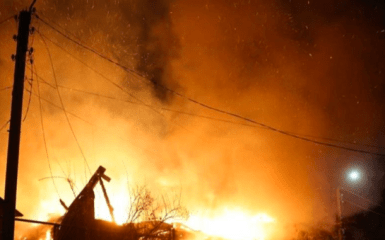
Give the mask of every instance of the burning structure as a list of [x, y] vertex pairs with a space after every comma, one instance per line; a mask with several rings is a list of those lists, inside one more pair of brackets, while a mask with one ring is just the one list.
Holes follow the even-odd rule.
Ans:
[[[189, 233], [180, 227], [176, 230], [173, 226], [174, 225], [164, 222], [168, 218], [156, 219], [154, 215], [150, 221], [144, 221], [137, 223], [130, 222], [121, 226], [115, 223], [113, 213], [113, 209], [111, 205], [104, 185], [103, 180], [110, 181], [110, 178], [104, 174], [106, 170], [104, 167], [100, 166], [83, 189], [68, 208], [61, 200], [62, 205], [66, 208], [67, 212], [62, 218], [60, 226], [54, 226], [53, 239], [56, 240], [83, 239], [96, 239], [101, 240], [122, 239], [133, 240], [150, 238], [160, 240], [174, 240], [177, 236], [182, 237]], [[107, 205], [108, 205], [113, 222], [103, 220], [95, 219], [94, 204], [95, 196], [93, 188], [99, 183], [101, 185]]]

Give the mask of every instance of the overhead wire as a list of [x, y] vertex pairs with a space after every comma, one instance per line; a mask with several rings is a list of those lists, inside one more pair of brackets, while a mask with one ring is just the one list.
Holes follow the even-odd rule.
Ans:
[[33, 82], [33, 78], [34, 74], [33, 71], [33, 67], [29, 68], [31, 69], [31, 77], [29, 80], [27, 76], [27, 80], [30, 86], [29, 97], [29, 98], [26, 111], [24, 115], [24, 117], [22, 121], [24, 122], [26, 119], [28, 115], [29, 110], [31, 103], [32, 96]]
[[12, 86], [6, 86], [8, 87], [1, 88], [0, 91], [9, 90], [7, 89], [11, 89], [14, 87]]
[[305, 137], [310, 138], [324, 140], [339, 143], [353, 145], [361, 147], [365, 147], [381, 149], [385, 150], [385, 147], [380, 146], [376, 145], [366, 144], [354, 142], [341, 140], [337, 139], [333, 139], [333, 138], [317, 136], [306, 134], [300, 134], [288, 131], [290, 133]]
[[55, 179], [67, 179], [65, 177], [59, 176], [52, 176], [48, 177], [44, 177], [37, 180], [40, 181], [44, 181], [42, 180], [52, 179], [50, 178]]
[[[40, 96], [39, 96], [35, 93], [31, 92], [31, 93], [39, 98], [39, 100], [42, 100], [55, 107], [72, 116], [81, 120], [90, 125], [93, 125], [90, 122], [71, 112], [66, 110], [62, 104], [62, 107], [61, 107], [50, 101]], [[58, 163], [58, 164], [63, 173], [66, 177], [67, 181], [68, 182], [73, 193], [76, 198], [75, 190], [76, 186], [74, 182], [75, 181], [72, 181], [69, 175], [71, 174], [66, 175], [59, 162]], [[35, 74], [37, 78], [37, 81], [39, 81], [39, 77], [42, 82], [43, 83], [53, 88], [54, 89], [58, 89], [47, 81], [42, 78], [38, 75], [36, 71], [35, 70]], [[40, 27], [40, 24], [38, 28], [39, 29], [34, 30], [38, 32]], [[49, 49], [47, 49], [48, 54], [49, 53]], [[80, 148], [79, 144], [78, 147]]]
[[[157, 108], [160, 110], [172, 112], [176, 113], [190, 116], [200, 118], [216, 121], [222, 122], [239, 125], [255, 128], [262, 128], [259, 126], [231, 121], [223, 119], [202, 115], [182, 111], [164, 107], [156, 107], [149, 105], [147, 105], [152, 107]], [[124, 102], [132, 104], [141, 105], [147, 106], [145, 104], [139, 103], [124, 99], [116, 98], [117, 97], [108, 96], [97, 93], [87, 91], [79, 89], [72, 88], [60, 85], [57, 86], [60, 88], [67, 89], [73, 91], [85, 94], [96, 96], [102, 98], [103, 98]]]
[[[39, 105], [40, 121], [43, 135], [43, 139], [47, 161], [51, 177], [54, 187], [59, 197], [59, 199], [61, 198], [57, 186], [53, 177], [53, 174], [50, 159], [47, 146], [45, 130], [44, 126], [43, 113], [42, 105], [40, 95], [41, 97], [40, 90], [40, 86], [38, 81], [35, 82], [37, 82], [37, 86]], [[36, 67], [37, 66], [32, 65], [31, 68], [32, 70], [35, 66], [35, 72], [37, 72]], [[31, 91], [30, 95], [32, 95], [32, 88]], [[33, 75], [33, 72], [32, 73]]]
[[9, 124], [10, 120], [9, 120], [5, 122], [0, 129], [0, 132]]
[[[64, 111], [65, 116], [70, 129], [75, 140], [83, 158], [86, 166], [87, 167], [90, 174], [92, 174], [88, 163], [83, 151], [78, 140], [74, 131], [71, 123], [69, 119], [68, 115], [66, 111]], [[51, 66], [53, 72], [53, 76], [55, 81], [56, 86], [58, 85], [55, 70], [53, 64], [52, 57], [49, 49], [47, 44], [45, 40], [40, 34], [38, 31], [37, 31], [43, 42], [48, 54]], [[65, 109], [64, 105], [59, 89], [56, 89], [58, 94], [61, 105], [63, 109]], [[85, 172], [85, 176], [87, 179], [87, 175]]]
[[360, 205], [348, 200], [344, 200], [344, 202], [346, 202], [350, 204], [363, 210], [371, 212], [385, 218], [385, 215], [382, 214], [372, 210], [368, 208], [366, 208]]
[[42, 33], [39, 30], [39, 34], [44, 38], [49, 41], [56, 46], [76, 60], [81, 63], [88, 68], [104, 79], [109, 82], [116, 87], [127, 94], [132, 98], [138, 101], [138, 102], [142, 102], [140, 99], [136, 98], [136, 97], [121, 86], [110, 79], [98, 71], [93, 68], [88, 64], [83, 61], [72, 54], [67, 50], [66, 49], [50, 39]]
[[[122, 90], [126, 93], [133, 97], [133, 95], [129, 93], [122, 87], [111, 80], [93, 68], [89, 65], [83, 62], [83, 61], [76, 57], [67, 50], [54, 41], [49, 38], [42, 33], [41, 32], [39, 33], [49, 41], [64, 51], [72, 57], [105, 79], [111, 83], [115, 86]], [[382, 147], [372, 145], [362, 144], [358, 144], [350, 142], [337, 140], [335, 139], [321, 137], [310, 135], [297, 134], [292, 132], [288, 132], [286, 133], [305, 138], [309, 138], [320, 139], [337, 142], [347, 144], [353, 144], [358, 146], [362, 146], [376, 148], [380, 148]], [[181, 111], [177, 111], [165, 108], [160, 108], [161, 110], [170, 111], [174, 111], [174, 112], [188, 115], [196, 117], [198, 117], [220, 121], [229, 123], [234, 124], [247, 126], [252, 127], [256, 127], [256, 126], [264, 128], [267, 128], [264, 126], [259, 126], [254, 124], [254, 125], [247, 124], [225, 120], [221, 120], [217, 118], [215, 118], [204, 116], [200, 116], [195, 114], [187, 113]], [[141, 101], [141, 105], [151, 108], [153, 108], [152, 106]], [[136, 103], [134, 102], [125, 100], [127, 101], [125, 102], [130, 102], [134, 104]], [[49, 83], [45, 81], [48, 85]], [[73, 90], [77, 91], [78, 90], [72, 89]], [[137, 101], [138, 99], [134, 97]]]
[[[54, 41], [53, 41], [46, 36], [42, 33], [38, 32], [40, 36], [41, 36], [65, 52], [70, 56], [88, 68], [119, 89], [130, 96], [132, 98], [142, 104], [142, 105], [147, 107], [156, 113], [164, 118], [166, 117], [160, 112], [149, 104], [147, 104], [143, 101], [128, 91], [126, 89], [110, 79], [98, 71], [91, 67], [91, 66], [75, 56], [69, 52], [64, 48]], [[179, 124], [174, 122], [174, 124], [187, 131], [188, 131], [186, 128]]]
[[[127, 94], [136, 100], [143, 103], [145, 106], [145, 103], [128, 92], [122, 87], [117, 84], [102, 74], [95, 70], [85, 63], [78, 59], [72, 55], [67, 51], [59, 45], [58, 45], [53, 41], [46, 37], [38, 30], [36, 30], [42, 38], [45, 37], [46, 39], [47, 40], [56, 45], [68, 54], [69, 54], [77, 60], [81, 62], [89, 68], [93, 70], [99, 75], [103, 77], [103, 78], [107, 80], [114, 85], [119, 88]], [[53, 88], [57, 90], [58, 90], [58, 86], [56, 82], [56, 87], [50, 84], [41, 77], [37, 75], [37, 77], [41, 79], [44, 83]], [[72, 190], [74, 194], [74, 190], [72, 185], [69, 181]], [[146, 105], [150, 108], [155, 111], [150, 105]], [[158, 112], [156, 113], [158, 113], [163, 116], [164, 115]]]
[[[233, 124], [236, 124], [250, 127], [255, 128], [260, 128], [259, 126], [243, 123], [239, 123], [222, 119], [191, 113], [181, 111], [162, 107], [157, 108], [161, 110], [173, 112], [183, 114], [190, 116], [207, 119], [217, 121]], [[142, 105], [141, 103], [135, 102], [130, 100], [113, 97], [100, 94], [79, 89], [72, 88], [61, 85], [56, 86], [59, 88], [68, 89], [68, 90], [81, 93], [95, 96], [99, 97], [123, 102], [138, 105]], [[40, 79], [43, 83], [47, 83], [47, 82], [44, 78], [39, 75], [35, 74], [38, 82]], [[62, 108], [45, 99], [41, 97], [43, 101], [44, 100], [58, 108], [62, 109]], [[151, 154], [155, 154], [147, 149], [141, 149]], [[52, 85], [48, 84], [50, 87], [55, 89], [56, 87]], [[84, 121], [80, 116], [74, 115], [76, 117]], [[139, 147], [137, 145], [133, 144], [135, 147]], [[73, 113], [66, 111], [70, 114], [74, 114]]]
[[67, 181], [65, 182], [68, 182], [70, 186], [72, 192], [75, 198], [76, 198], [76, 194], [73, 183], [72, 183], [71, 179], [67, 178], [68, 177], [57, 176], [54, 176], [50, 177], [45, 177], [38, 180], [41, 181], [49, 179], [63, 179]]
[[[41, 78], [40, 78], [43, 84], [44, 84], [54, 89], [56, 89], [56, 86], [53, 85]], [[39, 77], [38, 75], [37, 77]]]
[[[40, 95], [40, 87], [38, 82], [37, 81], [38, 89], [38, 94], [39, 106], [40, 120], [43, 136], [43, 141], [49, 169], [50, 174], [55, 190], [60, 200], [61, 197], [54, 179], [51, 164], [47, 146], [45, 130], [44, 125], [42, 105]], [[33, 58], [32, 51], [30, 51], [28, 56], [29, 56], [28, 62], [32, 65], [29, 67], [31, 74], [30, 78], [27, 78], [28, 82], [30, 85], [30, 89], [29, 91], [27, 90], [29, 93], [29, 98], [27, 107], [26, 112], [23, 119], [23, 123], [26, 119], [30, 108], [33, 91], [33, 81], [35, 73], [37, 74], [36, 66], [33, 63]], [[31, 41], [30, 45], [33, 46], [34, 42], [34, 36]]]
[[36, 18], [55, 31], [69, 40], [83, 48], [84, 48], [93, 53], [106, 60], [107, 61], [112, 63], [118, 66], [128, 72], [134, 74], [143, 78], [145, 78], [146, 77], [142, 75], [136, 71], [121, 64], [100, 53], [92, 48], [84, 44], [79, 41], [75, 40], [53, 26], [45, 20], [40, 17], [41, 16], [36, 15]]
[[348, 151], [379, 156], [384, 157], [385, 155], [384, 153], [375, 152], [366, 150], [343, 146], [335, 144], [312, 139], [298, 134], [282, 130], [271, 126], [240, 115], [239, 114], [223, 110], [209, 105], [196, 100], [180, 93], [161, 84], [152, 81], [148, 79], [143, 75], [134, 70], [127, 67], [105, 56], [97, 51], [74, 39], [69, 36], [56, 28], [49, 23], [45, 20], [38, 16], [37, 18], [49, 27], [67, 39], [81, 47], [97, 55], [98, 56], [130, 73], [149, 81], [157, 86], [162, 88], [170, 92], [195, 104], [210, 110], [226, 115], [233, 117], [258, 125], [267, 129], [274, 132], [311, 143], [316, 144], [323, 146], [346, 150]]
[[[133, 142], [128, 142], [128, 143], [144, 152], [152, 155], [158, 158], [163, 157], [154, 152], [149, 150], [150, 149], [146, 149], [141, 146], [138, 145]], [[60, 108], [58, 109], [62, 109], [62, 108], [48, 101], [48, 103], [53, 104], [53, 106]], [[80, 119], [81, 120], [86, 121], [84, 120], [78, 116], [76, 115], [72, 115]], [[41, 97], [41, 98], [43, 101], [47, 101], [47, 100]], [[72, 114], [72, 113], [67, 111], [69, 113], [67, 114]], [[76, 182], [76, 179], [74, 179], [74, 182]], [[104, 129], [107, 130], [108, 130], [108, 128]], [[93, 123], [88, 123], [91, 124]], [[34, 95], [36, 95], [35, 93]], [[76, 175], [75, 176], [76, 178]]]
[[[65, 109], [60, 106], [57, 105], [51, 101], [43, 97], [32, 91], [28, 90], [25, 90], [30, 93], [31, 93], [35, 96], [53, 106], [54, 107], [66, 112], [70, 115], [90, 125], [94, 125], [92, 123], [88, 121], [76, 114]], [[39, 81], [39, 78], [41, 82], [38, 83], [42, 83], [46, 84], [52, 88], [54, 89], [58, 88], [50, 84], [43, 78], [39, 75], [38, 75], [36, 71], [34, 71], [34, 75], [37, 77], [36, 81]], [[28, 65], [27, 68], [30, 68]]]
[[[82, 39], [81, 39], [77, 36], [69, 31], [68, 31], [63, 27], [56, 23], [55, 21], [51, 20], [50, 19], [51, 24], [52, 24], [59, 28], [66, 33], [66, 34], [71, 36], [78, 40], [78, 41], [83, 42]], [[40, 11], [35, 11], [37, 12], [33, 15], [37, 18], [41, 17], [40, 16], [40, 15], [43, 16], [48, 19], [48, 18], [44, 13]]]
[[[176, 113], [190, 116], [200, 118], [216, 121], [228, 123], [232, 124], [245, 126], [255, 128], [261, 128], [260, 126], [249, 124], [238, 122], [231, 121], [223, 119], [202, 115], [182, 111], [164, 107], [157, 107], [143, 103], [136, 102], [129, 100], [105, 95], [80, 89], [72, 88], [61, 85], [56, 86], [59, 88], [66, 89], [72, 91], [81, 93], [98, 97], [124, 102], [137, 105], [141, 105], [148, 106], [154, 108], [156, 108], [163, 111], [167, 111]], [[48, 82], [39, 75], [35, 76], [40, 79], [43, 83], [47, 83]], [[51, 88], [56, 88], [55, 86], [48, 84]]]
[[[40, 90], [38, 96], [38, 97], [40, 105], [41, 105], [41, 100], [47, 101], [49, 103], [61, 109], [66, 112], [69, 112], [64, 108], [60, 108], [60, 107], [45, 99], [40, 96]], [[32, 89], [26, 91], [30, 93], [30, 99], [32, 94], [33, 93]], [[47, 84], [52, 87], [55, 88], [54, 86], [45, 81], [44, 83]], [[33, 76], [34, 72], [33, 74], [33, 68], [29, 68], [31, 69], [31, 75]], [[52, 175], [51, 167], [49, 163], [49, 165], [51, 174]], [[47, 148], [46, 149], [46, 153], [48, 157], [48, 155]], [[6, 89], [10, 88], [8, 87], [6, 88], [4, 89]], [[46, 147], [46, 142], [44, 142], [45, 144]], [[49, 162], [49, 157], [48, 160]], [[28, 107], [27, 109], [29, 109]], [[44, 130], [44, 127], [43, 128]]]
[[[76, 194], [75, 190], [79, 192], [77, 187], [76, 184], [76, 174], [74, 169], [73, 172], [74, 178], [69, 177], [71, 176], [71, 169], [70, 162], [68, 161], [66, 161], [68, 172], [68, 181], [67, 181], [70, 185], [70, 187], [73, 193], [75, 198], [76, 198], [77, 194]], [[60, 163], [58, 161], [59, 166], [61, 167]]]
[[373, 201], [358, 194], [352, 191], [348, 190], [344, 188], [341, 188], [341, 191], [344, 191], [349, 193], [364, 200], [369, 203], [374, 204], [372, 205], [378, 206], [385, 209], [382, 205], [378, 204]]
[[67, 176], [65, 178], [67, 182], [68, 183], [69, 183], [71, 190], [75, 198], [76, 198], [77, 194], [76, 195], [75, 189], [77, 190], [76, 186], [74, 182], [70, 177], [70, 171], [67, 175], [65, 172], [63, 168], [60, 163], [56, 160], [57, 163], [63, 174], [63, 175]]
[[11, 15], [13, 16], [10, 16], [0, 21], [0, 25], [8, 21], [13, 18], [15, 18], [16, 15]]
[[[40, 98], [37, 93], [33, 92], [32, 93], [32, 94], [42, 100], [55, 107], [56, 108], [57, 108], [63, 111], [66, 111], [67, 113], [68, 114], [80, 120], [81, 120], [86, 123], [92, 125], [92, 123], [71, 112], [66, 110], [52, 102], [40, 96]], [[29, 93], [29, 90], [25, 90], [28, 91]]]
[[[167, 111], [176, 113], [190, 116], [200, 118], [216, 121], [232, 124], [238, 125], [255, 128], [266, 129], [256, 125], [248, 124], [244, 123], [231, 121], [223, 119], [206, 116], [182, 111], [163, 107], [158, 107], [159, 110]], [[132, 104], [140, 105], [144, 105], [143, 104], [131, 101], [110, 96], [103, 95], [98, 93], [91, 92], [79, 89], [72, 88], [60, 85], [57, 86], [60, 88], [67, 89], [73, 91], [91, 95], [103, 98], [120, 101]], [[362, 145], [365, 146], [372, 147], [374, 148], [378, 146], [368, 145]], [[339, 141], [337, 140], [328, 138], [324, 138], [333, 141]], [[311, 137], [318, 138], [315, 136], [307, 135], [305, 136]], [[349, 142], [345, 142], [341, 141], [341, 143], [351, 143]], [[359, 145], [361, 144], [357, 144], [355, 145]], [[42, 79], [41, 76], [40, 79]]]
[[[29, 92], [31, 93], [38, 98], [57, 108], [63, 111], [65, 111], [70, 115], [90, 125], [94, 125], [93, 124], [79, 116], [67, 110], [44, 98], [40, 96], [34, 92]], [[76, 187], [74, 181], [70, 179], [70, 174], [66, 174], [59, 162], [57, 162], [62, 172], [66, 177], [67, 181], [70, 185], [72, 192], [73, 192], [75, 197], [76, 197], [75, 190]], [[39, 75], [38, 75], [36, 71], [34, 73], [37, 79], [36, 80], [37, 82], [46, 84], [51, 87], [55, 89], [57, 88], [47, 82]], [[40, 78], [41, 82], [39, 80]], [[30, 91], [28, 90], [27, 90], [25, 91]]]
[[[39, 75], [38, 76], [35, 72], [35, 76], [42, 81], [40, 82], [54, 89], [56, 89], [56, 86], [53, 85]], [[27, 65], [26, 67], [29, 69], [31, 68]]]

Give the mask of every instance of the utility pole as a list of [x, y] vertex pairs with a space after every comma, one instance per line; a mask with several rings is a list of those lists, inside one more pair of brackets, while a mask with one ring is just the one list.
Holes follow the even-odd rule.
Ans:
[[17, 44], [15, 61], [14, 80], [12, 96], [11, 113], [8, 147], [7, 160], [4, 204], [2, 234], [2, 240], [14, 240], [15, 218], [16, 200], [18, 172], [18, 167], [20, 143], [23, 96], [25, 71], [26, 55], [28, 48], [29, 27], [30, 25], [32, 8], [36, 0], [31, 5], [28, 11], [21, 11], [19, 15], [19, 22], [17, 40]]
[[340, 188], [339, 186], [336, 191], [338, 214], [337, 218], [338, 232], [338, 238], [339, 240], [343, 240], [343, 234], [342, 217], [342, 208], [341, 204], [342, 200]]

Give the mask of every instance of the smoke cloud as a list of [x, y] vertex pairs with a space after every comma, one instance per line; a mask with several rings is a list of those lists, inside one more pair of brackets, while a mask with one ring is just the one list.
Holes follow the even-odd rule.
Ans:
[[[182, 188], [184, 200], [191, 211], [214, 215], [225, 208], [240, 208], [253, 214], [263, 212], [275, 218], [280, 229], [295, 224], [332, 224], [335, 219], [335, 187], [346, 184], [343, 178], [344, 171], [355, 164], [366, 171], [366, 187], [357, 190], [370, 199], [379, 200], [385, 169], [379, 157], [326, 147], [295, 139], [258, 127], [245, 126], [246, 122], [204, 108], [166, 90], [168, 88], [214, 107], [243, 116], [288, 132], [352, 142], [346, 146], [379, 152], [379, 148], [367, 148], [363, 144], [384, 146], [384, 103], [382, 97], [384, 90], [384, 5], [377, 1], [206, 1], [100, 1], [37, 1], [37, 15], [53, 24], [65, 28], [77, 39], [108, 57], [146, 77], [135, 76], [74, 44], [36, 19], [32, 24], [43, 35], [49, 50], [37, 32], [32, 37], [37, 74], [51, 85], [56, 86], [53, 76], [55, 71], [61, 96], [73, 130], [72, 135], [61, 106], [57, 90], [39, 80], [43, 110], [42, 114], [50, 165], [55, 180], [53, 184], [44, 145], [37, 94], [37, 80], [34, 76], [31, 104], [23, 129], [17, 207], [29, 218], [43, 218], [48, 212], [63, 212], [58, 201], [59, 196], [68, 204], [73, 200], [73, 195], [66, 179], [73, 179], [79, 191], [98, 165], [103, 165], [112, 179], [107, 188], [111, 196], [125, 190], [126, 183], [144, 182], [155, 190], [177, 191]], [[16, 46], [11, 38], [16, 32], [16, 24], [12, 21], [0, 26], [0, 62], [1, 76], [0, 89], [12, 85], [13, 63], [9, 58]], [[28, 1], [16, 1], [10, 6], [0, 5], [0, 20], [28, 6]], [[9, 120], [10, 90], [0, 91], [1, 121]], [[5, 170], [7, 135], [3, 128], [0, 136], [2, 165]], [[202, 118], [198, 115], [234, 122], [229, 123]], [[24, 108], [28, 105], [29, 95], [26, 91]], [[49, 54], [53, 57], [52, 70]], [[97, 93], [92, 96], [83, 91]]]

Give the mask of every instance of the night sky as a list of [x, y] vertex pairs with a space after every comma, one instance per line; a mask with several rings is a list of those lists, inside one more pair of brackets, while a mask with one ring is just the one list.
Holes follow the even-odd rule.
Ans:
[[[90, 175], [87, 163], [93, 173], [99, 165], [103, 165], [113, 180], [107, 187], [112, 195], [125, 189], [126, 183], [145, 183], [154, 189], [174, 190], [181, 188], [187, 206], [194, 211], [212, 216], [226, 208], [239, 208], [252, 214], [264, 212], [275, 218], [280, 229], [288, 229], [295, 224], [306, 226], [321, 223], [327, 226], [333, 224], [336, 212], [335, 193], [337, 187], [345, 187], [370, 200], [364, 204], [352, 196], [346, 195], [347, 199], [359, 202], [365, 209], [379, 201], [385, 185], [385, 97], [385, 3], [381, 1], [348, 0], [332, 1], [273, 0], [269, 1], [176, 0], [172, 1], [106, 0], [55, 1], [37, 0], [35, 13], [51, 26], [35, 18], [31, 23], [38, 31], [30, 37], [35, 69], [32, 87], [27, 80], [25, 88], [33, 93], [29, 104], [29, 92], [25, 90], [24, 113], [30, 105], [22, 130], [17, 208], [29, 218], [47, 219], [49, 213], [62, 213], [59, 197], [69, 204], [74, 198], [67, 182], [57, 178], [54, 185], [50, 176], [58, 176], [72, 179], [80, 190]], [[12, 38], [17, 30], [15, 20], [0, 24], [0, 89], [13, 85], [13, 63], [10, 57], [16, 46]], [[28, 6], [29, 1], [7, 1], [0, 2], [0, 22]], [[0, 127], [9, 119], [11, 90], [0, 90]], [[7, 127], [0, 134], [0, 179], [5, 179]], [[362, 171], [362, 182], [352, 183], [347, 181], [346, 172], [354, 168]], [[77, 40], [114, 62], [108, 61], [67, 39]], [[314, 141], [369, 152], [365, 153], [313, 143]], [[361, 210], [350, 206], [345, 208], [345, 215]], [[37, 93], [38, 79], [42, 103], [42, 114]], [[27, 65], [27, 77], [31, 79], [31, 65]], [[272, 127], [267, 129], [244, 118]], [[61, 97], [70, 123], [62, 111]], [[54, 30], [52, 26], [65, 34], [67, 38]], [[47, 153], [43, 139], [43, 133], [46, 139]], [[41, 116], [43, 120], [44, 134], [41, 125]], [[288, 135], [299, 136], [302, 140]]]

